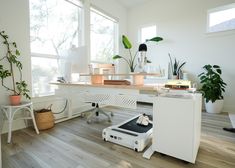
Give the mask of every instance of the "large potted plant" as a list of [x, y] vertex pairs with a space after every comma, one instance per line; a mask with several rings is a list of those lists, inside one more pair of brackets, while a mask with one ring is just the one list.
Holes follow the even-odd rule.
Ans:
[[198, 75], [200, 79], [200, 84], [201, 82], [202, 86], [200, 90], [203, 94], [204, 95], [206, 111], [209, 113], [220, 113], [223, 107], [223, 92], [225, 92], [225, 88], [227, 84], [225, 83], [221, 77], [222, 71], [219, 65], [210, 65], [208, 64], [203, 67], [204, 70], [205, 71]]
[[[1, 45], [1, 49], [2, 49], [1, 53], [5, 53], [0, 59], [0, 73], [1, 85], [7, 90], [11, 92], [10, 97], [10, 101], [12, 105], [17, 105], [20, 103], [20, 99], [21, 95], [25, 96], [28, 100], [29, 98], [30, 100], [29, 91], [27, 88], [27, 83], [23, 80], [22, 79], [22, 68], [23, 68], [22, 64], [19, 59], [20, 57], [20, 53], [17, 47], [17, 46], [16, 42], [10, 42], [9, 39], [8, 35], [4, 31], [0, 31]], [[4, 82], [8, 78], [10, 79], [8, 85]], [[19, 74], [19, 79], [15, 76]]]
[[[122, 56], [118, 55], [113, 56], [114, 61], [115, 60], [117, 59], [121, 59], [126, 60], [124, 61], [128, 64], [130, 71], [130, 72], [134, 72], [137, 65], [135, 62], [136, 57], [138, 53], [138, 52], [137, 50], [134, 56], [131, 51], [132, 47], [132, 45], [130, 41], [127, 36], [123, 35], [122, 36], [122, 42], [125, 49], [128, 49], [129, 53], [129, 58], [126, 58]], [[161, 37], [156, 37], [146, 40], [146, 42], [148, 41], [152, 41], [157, 43], [158, 42], [163, 40], [163, 38]], [[147, 63], [151, 63], [151, 61], [147, 60], [146, 61]]]

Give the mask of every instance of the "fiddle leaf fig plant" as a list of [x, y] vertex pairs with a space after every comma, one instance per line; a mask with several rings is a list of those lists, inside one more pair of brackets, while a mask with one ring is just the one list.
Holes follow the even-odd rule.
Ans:
[[[19, 60], [20, 55], [20, 51], [18, 50], [16, 42], [10, 42], [9, 39], [8, 35], [4, 32], [6, 31], [0, 31], [0, 36], [2, 39], [2, 41], [1, 46], [5, 47], [6, 53], [0, 59], [0, 73], [1, 85], [6, 89], [11, 92], [12, 92], [12, 95], [22, 95], [29, 99], [30, 99], [29, 92], [29, 91], [27, 88], [27, 83], [23, 80], [22, 79], [22, 68], [23, 68], [22, 64]], [[6, 78], [10, 78], [11, 84], [7, 85], [6, 85], [4, 81]], [[14, 71], [18, 70], [19, 74], [19, 80], [17, 80], [15, 74], [18, 73]]]
[[[135, 65], [135, 60], [138, 53], [138, 52], [137, 50], [134, 56], [133, 56], [131, 51], [132, 47], [132, 45], [128, 38], [126, 37], [128, 36], [122, 35], [122, 42], [125, 49], [128, 49], [129, 53], [129, 59], [126, 58], [122, 56], [118, 55], [113, 56], [114, 61], [115, 60], [117, 59], [121, 59], [125, 60], [125, 61], [128, 65], [131, 72], [134, 72], [137, 65], [136, 63]], [[156, 37], [146, 40], [146, 42], [150, 41], [157, 42], [161, 41], [164, 39], [160, 37]], [[147, 60], [147, 63], [151, 63], [151, 61], [149, 60]]]
[[222, 93], [225, 92], [225, 88], [227, 84], [225, 83], [221, 77], [222, 71], [219, 65], [208, 65], [210, 64], [203, 66], [204, 72], [203, 72], [200, 74], [198, 76], [202, 85], [201, 89], [199, 90], [202, 92], [207, 103], [210, 101], [213, 103], [217, 100], [223, 99], [223, 97]]

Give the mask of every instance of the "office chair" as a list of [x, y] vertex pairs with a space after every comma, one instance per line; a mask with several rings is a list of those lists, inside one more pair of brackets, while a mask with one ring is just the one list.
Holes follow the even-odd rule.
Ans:
[[107, 105], [110, 104], [109, 102], [111, 98], [111, 96], [107, 94], [95, 94], [87, 93], [83, 95], [84, 99], [85, 102], [87, 103], [91, 103], [92, 107], [94, 107], [93, 111], [88, 115], [87, 119], [87, 123], [91, 123], [91, 121], [92, 117], [96, 115], [96, 116], [100, 116], [98, 115], [101, 114], [105, 115], [108, 119], [109, 122], [111, 122], [111, 116], [113, 116], [112, 112], [110, 116], [107, 112], [105, 112], [101, 109], [102, 107]]
[[101, 114], [105, 115], [108, 119], [109, 122], [111, 122], [111, 117], [114, 115], [111, 111], [109, 115], [108, 112], [103, 111], [101, 108], [105, 106], [116, 106], [126, 108], [136, 109], [137, 105], [137, 103], [136, 96], [111, 94], [106, 94], [96, 93], [92, 94], [90, 93], [86, 93], [82, 96], [84, 97], [84, 101], [88, 103], [91, 103], [94, 108], [93, 110], [87, 118], [87, 122], [88, 124], [91, 123], [91, 120], [94, 115], [99, 116], [99, 114]]

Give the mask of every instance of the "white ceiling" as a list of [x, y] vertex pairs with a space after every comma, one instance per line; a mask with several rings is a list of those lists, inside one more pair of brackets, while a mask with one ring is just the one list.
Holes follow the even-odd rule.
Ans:
[[133, 7], [137, 5], [139, 5], [148, 1], [150, 0], [115, 0], [118, 2], [123, 6], [127, 8], [129, 8]]

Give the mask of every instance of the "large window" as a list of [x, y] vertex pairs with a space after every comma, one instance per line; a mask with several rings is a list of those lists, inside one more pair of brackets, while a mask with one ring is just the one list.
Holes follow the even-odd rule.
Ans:
[[235, 3], [232, 4], [220, 7], [214, 9], [208, 10], [208, 24], [207, 31], [210, 32], [216, 32], [230, 30], [235, 29]]
[[108, 16], [93, 8], [91, 8], [90, 17], [90, 24], [91, 22], [90, 31], [90, 44], [91, 46], [90, 50], [91, 58], [91, 62], [110, 63], [113, 61], [112, 58], [115, 53], [116, 53], [117, 49], [118, 38], [117, 31], [117, 21], [114, 19]]
[[57, 76], [61, 76], [63, 69], [61, 64], [65, 63], [64, 58], [66, 56], [65, 52], [72, 48], [76, 48], [81, 45], [81, 36], [82, 32], [81, 21], [82, 4], [77, 0], [30, 0], [30, 38], [31, 44], [32, 66], [32, 80], [33, 96], [40, 96], [49, 95], [54, 93], [54, 89], [52, 85], [48, 84], [51, 81], [56, 80]]

